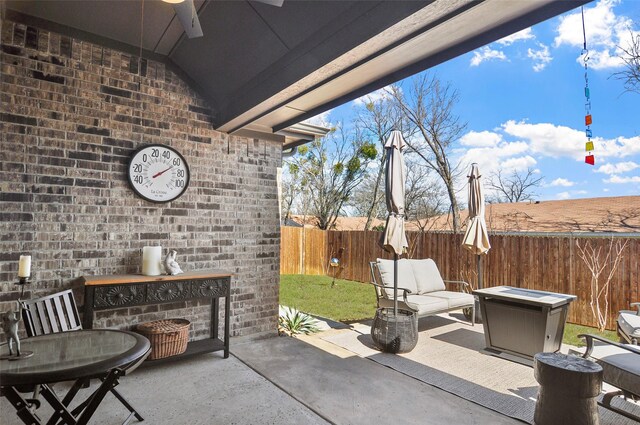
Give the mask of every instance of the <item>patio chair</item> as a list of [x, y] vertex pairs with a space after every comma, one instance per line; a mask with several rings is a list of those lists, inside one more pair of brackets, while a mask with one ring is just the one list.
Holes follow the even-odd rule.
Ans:
[[[582, 357], [590, 358], [602, 366], [603, 370], [603, 381], [617, 388], [617, 390], [606, 393], [599, 404], [606, 408], [633, 420], [640, 422], [640, 417], [611, 404], [614, 397], [620, 396], [626, 399], [640, 400], [640, 349], [632, 345], [618, 343], [599, 336], [588, 334], [581, 334], [577, 336], [586, 339], [587, 348]], [[600, 341], [605, 345], [598, 345], [594, 352], [595, 341]]]
[[[43, 297], [25, 301], [21, 301], [23, 319], [28, 337], [78, 330], [82, 328], [72, 290], [66, 290]], [[111, 388], [110, 392], [127, 408], [130, 413], [123, 425], [129, 423], [133, 416], [139, 421], [145, 420], [135, 409], [115, 388]], [[62, 402], [67, 406], [81, 387], [78, 385], [74, 385]], [[128, 368], [122, 372], [130, 372], [138, 366], [138, 362]], [[34, 398], [37, 398], [38, 388], [34, 392]], [[104, 380], [104, 376], [99, 379]], [[75, 410], [83, 407], [79, 406]], [[88, 386], [88, 380], [85, 385]]]
[[[398, 308], [415, 312], [419, 318], [445, 312], [467, 308], [472, 308], [471, 323], [475, 325], [475, 296], [463, 291], [470, 288], [468, 282], [443, 280], [435, 263], [432, 259], [415, 260], [401, 259], [398, 263]], [[393, 277], [394, 269], [393, 260], [380, 259], [370, 264], [372, 283], [376, 292], [378, 308], [391, 308], [394, 304], [394, 281]], [[459, 291], [447, 291], [445, 283], [457, 285]]]
[[638, 345], [638, 341], [640, 340], [640, 303], [632, 303], [631, 306], [636, 308], [636, 310], [624, 310], [620, 311], [617, 321], [617, 332], [620, 338], [620, 342], [624, 343], [625, 342], [631, 344]]

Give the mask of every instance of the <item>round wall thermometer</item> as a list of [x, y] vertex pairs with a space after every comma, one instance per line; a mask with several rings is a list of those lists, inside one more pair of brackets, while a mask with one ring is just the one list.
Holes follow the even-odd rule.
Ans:
[[133, 190], [141, 197], [149, 201], [158, 203], [169, 202], [178, 198], [186, 191], [190, 180], [190, 174], [187, 162], [181, 154], [171, 147], [157, 144], [141, 146], [131, 157], [128, 168], [128, 180]]

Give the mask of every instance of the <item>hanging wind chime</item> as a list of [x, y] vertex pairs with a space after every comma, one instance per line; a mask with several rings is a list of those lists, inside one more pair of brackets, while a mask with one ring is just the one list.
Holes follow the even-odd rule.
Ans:
[[585, 133], [587, 140], [585, 147], [587, 153], [585, 157], [585, 163], [592, 165], [595, 165], [595, 157], [593, 153], [594, 149], [594, 144], [591, 137], [593, 136], [591, 128], [592, 120], [590, 91], [588, 77], [588, 61], [589, 59], [587, 46], [585, 25], [583, 8], [581, 8], [582, 16], [583, 36], [584, 42], [582, 51], [585, 73], [584, 71], [585, 87], [584, 91], [585, 97]]

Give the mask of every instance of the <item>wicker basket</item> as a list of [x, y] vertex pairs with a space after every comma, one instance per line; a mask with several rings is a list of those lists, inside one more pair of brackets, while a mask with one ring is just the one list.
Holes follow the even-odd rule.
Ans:
[[393, 308], [377, 308], [371, 330], [371, 336], [376, 347], [382, 351], [392, 353], [405, 353], [411, 351], [416, 345], [418, 341], [418, 320], [415, 312], [399, 309], [395, 316]]
[[149, 339], [152, 350], [147, 360], [159, 359], [180, 354], [186, 351], [188, 340], [190, 323], [187, 319], [168, 319], [144, 323], [137, 325], [136, 331]]

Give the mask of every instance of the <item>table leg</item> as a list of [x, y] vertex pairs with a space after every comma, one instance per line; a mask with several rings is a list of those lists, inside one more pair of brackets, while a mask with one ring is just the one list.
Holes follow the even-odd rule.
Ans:
[[83, 319], [83, 324], [82, 322], [83, 329], [93, 329], [93, 313], [94, 296], [95, 288], [92, 286], [87, 286], [86, 284], [84, 294]]
[[76, 423], [78, 425], [86, 425], [105, 396], [111, 389], [118, 385], [118, 379], [123, 373], [119, 368], [111, 370], [98, 389], [93, 393], [87, 406], [79, 417]]
[[212, 298], [211, 303], [211, 318], [210, 322], [211, 324], [210, 335], [212, 339], [216, 339], [218, 337], [219, 317], [219, 298], [215, 297], [217, 298]]
[[58, 418], [61, 418], [65, 424], [72, 425], [77, 423], [75, 418], [67, 408], [61, 401], [53, 391], [48, 384], [42, 384], [41, 394], [53, 409], [54, 413], [50, 419], [47, 423], [47, 425], [54, 425], [58, 422]]
[[[89, 381], [85, 379], [78, 379], [69, 390], [63, 399], [62, 404], [66, 407], [68, 407], [73, 399], [81, 388]], [[47, 423], [56, 424], [60, 418], [60, 414], [57, 410], [51, 417]], [[70, 413], [75, 416], [77, 414], [73, 411]]]
[[230, 304], [231, 292], [229, 286], [225, 300], [225, 314], [224, 337], [224, 358], [229, 358], [230, 338], [230, 319], [229, 321], [230, 315]]
[[9, 402], [13, 405], [19, 418], [27, 425], [38, 425], [42, 423], [39, 417], [29, 410], [29, 405], [19, 392], [12, 387], [3, 387], [1, 391], [3, 396], [7, 398]]

